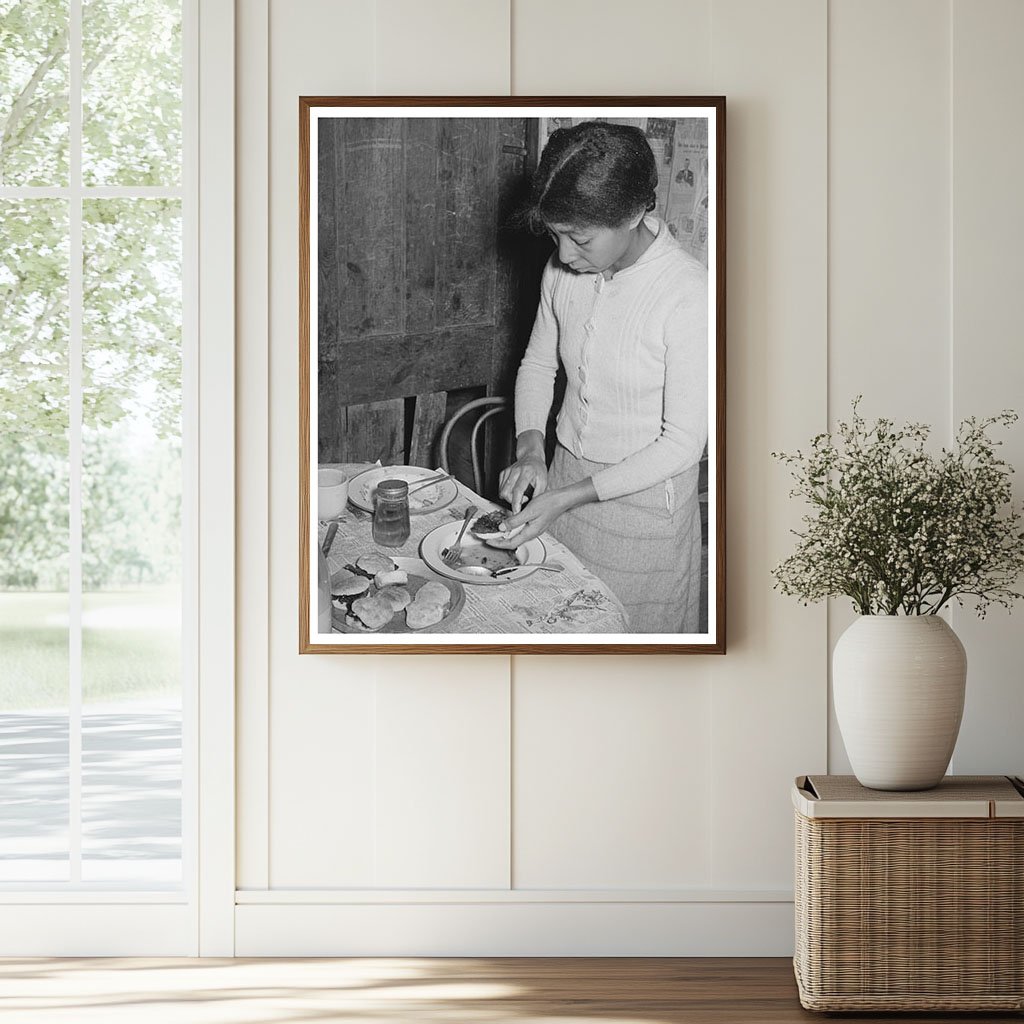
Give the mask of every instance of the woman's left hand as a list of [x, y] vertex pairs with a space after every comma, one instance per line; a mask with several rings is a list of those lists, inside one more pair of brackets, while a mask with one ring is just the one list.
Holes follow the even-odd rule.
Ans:
[[509, 531], [525, 523], [525, 528], [513, 537], [487, 540], [489, 546], [506, 549], [513, 549], [537, 537], [549, 529], [559, 516], [573, 506], [566, 490], [545, 491], [534, 497], [516, 514], [505, 520], [504, 525]]
[[513, 537], [487, 541], [492, 546], [507, 549], [513, 549], [537, 537], [546, 531], [563, 513], [586, 503], [597, 501], [598, 496], [590, 477], [561, 488], [546, 491], [533, 497], [519, 512], [505, 521], [506, 529], [513, 529], [524, 523], [524, 529]]

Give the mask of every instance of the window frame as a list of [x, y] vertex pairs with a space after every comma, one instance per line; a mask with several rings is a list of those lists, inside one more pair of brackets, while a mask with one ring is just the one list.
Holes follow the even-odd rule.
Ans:
[[[69, 178], [66, 186], [2, 186], [0, 199], [57, 198], [67, 200], [69, 224], [70, 551], [69, 720], [71, 784], [71, 882], [0, 883], [0, 955], [233, 955], [234, 900], [234, 153], [234, 0], [182, 0], [182, 80], [183, 155], [181, 184], [173, 187], [84, 185], [82, 178], [82, 0], [69, 0]], [[182, 881], [179, 888], [142, 888], [130, 883], [83, 882], [73, 873], [81, 837], [81, 669], [82, 243], [83, 203], [90, 198], [178, 198], [182, 205], [182, 551]]]

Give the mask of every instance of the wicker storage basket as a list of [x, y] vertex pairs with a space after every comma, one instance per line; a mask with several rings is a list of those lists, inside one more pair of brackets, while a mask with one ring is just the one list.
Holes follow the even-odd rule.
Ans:
[[801, 1003], [806, 1009], [828, 1011], [1024, 1010], [1024, 784], [1006, 777], [947, 777], [936, 789], [918, 793], [889, 793], [864, 789], [850, 776], [812, 776], [797, 779], [793, 792], [796, 824], [796, 939], [794, 965]]

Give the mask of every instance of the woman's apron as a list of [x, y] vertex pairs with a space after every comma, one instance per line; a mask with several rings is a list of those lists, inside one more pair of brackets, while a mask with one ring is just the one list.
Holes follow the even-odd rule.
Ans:
[[[698, 495], [698, 465], [644, 490], [621, 497], [582, 505], [558, 517], [550, 531], [619, 597], [628, 612], [630, 633], [696, 633], [699, 629], [701, 605], [702, 540]], [[549, 488], [554, 489], [589, 478], [608, 465], [585, 460], [558, 444], [548, 477]]]

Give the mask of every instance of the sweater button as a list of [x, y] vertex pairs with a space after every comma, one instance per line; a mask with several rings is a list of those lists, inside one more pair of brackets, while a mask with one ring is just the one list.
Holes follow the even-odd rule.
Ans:
[[593, 320], [587, 320], [584, 325], [586, 332], [593, 332], [595, 328], [595, 324], [594, 324]]

